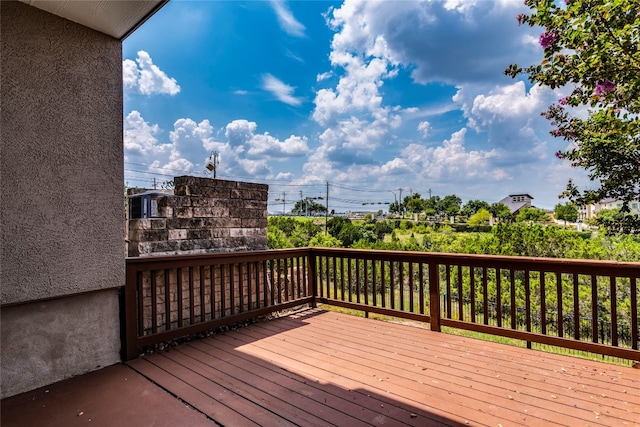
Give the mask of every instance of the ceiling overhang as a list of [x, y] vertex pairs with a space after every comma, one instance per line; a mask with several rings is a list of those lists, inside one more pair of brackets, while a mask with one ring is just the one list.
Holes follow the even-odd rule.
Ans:
[[56, 1], [46, 0], [19, 0], [27, 4], [111, 36], [122, 41], [158, 10], [170, 0], [60, 0]]

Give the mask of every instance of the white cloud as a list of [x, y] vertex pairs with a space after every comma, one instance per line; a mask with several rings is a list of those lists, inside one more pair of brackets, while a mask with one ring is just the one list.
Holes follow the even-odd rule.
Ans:
[[133, 110], [124, 118], [124, 130], [123, 139], [125, 156], [143, 156], [161, 153], [167, 149], [169, 145], [159, 145], [156, 136], [161, 131], [157, 124], [150, 124], [146, 122], [138, 111]]
[[418, 124], [417, 130], [422, 134], [423, 138], [427, 138], [430, 135], [431, 131], [431, 124], [427, 121], [423, 121]]
[[125, 88], [133, 90], [143, 95], [162, 94], [175, 95], [180, 92], [180, 87], [177, 83], [176, 79], [168, 77], [158, 66], [154, 65], [150, 55], [145, 51], [139, 51], [136, 60], [126, 59], [123, 62], [123, 83]]
[[270, 74], [265, 74], [262, 79], [262, 88], [271, 93], [280, 101], [289, 105], [296, 106], [301, 105], [302, 100], [293, 96], [295, 88], [287, 84]]
[[298, 21], [290, 10], [285, 1], [281, 0], [270, 0], [270, 4], [276, 14], [279, 24], [284, 32], [292, 36], [297, 37], [305, 37], [305, 26]]
[[327, 79], [333, 76], [333, 73], [329, 71], [330, 72], [326, 72], [318, 74], [317, 73], [316, 80], [318, 82], [319, 82]]

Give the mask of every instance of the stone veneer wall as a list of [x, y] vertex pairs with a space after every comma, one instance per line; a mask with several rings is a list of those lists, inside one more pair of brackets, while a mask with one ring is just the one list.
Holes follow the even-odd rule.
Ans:
[[239, 251], [244, 250], [267, 250], [267, 211], [268, 185], [186, 176], [174, 178], [174, 195], [158, 198], [158, 217], [146, 219], [134, 219], [129, 221], [129, 256], [149, 256]]

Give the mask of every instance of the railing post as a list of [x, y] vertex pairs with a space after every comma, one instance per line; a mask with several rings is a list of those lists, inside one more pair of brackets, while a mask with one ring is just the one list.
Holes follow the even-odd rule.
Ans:
[[318, 292], [317, 285], [316, 257], [312, 249], [307, 250], [307, 266], [308, 290], [308, 294], [312, 296], [311, 308], [316, 308], [317, 306], [316, 300]]
[[439, 278], [438, 263], [435, 261], [429, 261], [429, 282], [430, 304], [430, 327], [431, 331], [440, 332], [441, 328], [440, 324], [441, 312], [440, 295]]

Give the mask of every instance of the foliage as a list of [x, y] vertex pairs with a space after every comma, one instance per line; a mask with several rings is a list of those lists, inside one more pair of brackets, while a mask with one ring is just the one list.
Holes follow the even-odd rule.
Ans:
[[501, 221], [509, 222], [513, 221], [513, 216], [508, 206], [500, 202], [496, 202], [491, 205], [488, 210], [493, 216], [495, 218]]
[[465, 216], [469, 218], [480, 210], [484, 209], [489, 212], [490, 206], [486, 201], [478, 200], [470, 200], [461, 208], [460, 214]]
[[531, 207], [522, 208], [516, 216], [516, 222], [542, 222], [549, 221], [550, 219], [545, 210], [537, 208]]
[[326, 235], [323, 233], [319, 233], [309, 240], [309, 246], [314, 247], [320, 247], [335, 248], [344, 247], [341, 241], [330, 235]]
[[467, 221], [469, 225], [474, 227], [489, 223], [491, 216], [490, 212], [484, 208], [480, 208], [476, 213], [472, 214], [468, 221]]
[[599, 212], [596, 217], [595, 223], [599, 226], [606, 232], [610, 234], [636, 234], [640, 232], [640, 220], [637, 215], [634, 215], [620, 208], [613, 209], [604, 209]]
[[305, 215], [315, 215], [325, 213], [327, 210], [325, 206], [311, 199], [307, 198], [306, 199], [300, 200], [295, 203], [294, 207], [291, 212], [294, 214]]
[[554, 127], [552, 135], [563, 139], [568, 148], [557, 152], [557, 157], [569, 160], [572, 166], [586, 169], [591, 179], [597, 182], [597, 188], [580, 192], [571, 180], [564, 195], [580, 205], [597, 202], [607, 197], [628, 201], [640, 198], [640, 17], [637, 0], [568, 0], [562, 3], [549, 0], [524, 0], [532, 11], [529, 15], [518, 15], [518, 23], [544, 27], [539, 41], [545, 53], [541, 63], [523, 69], [514, 64], [504, 71], [513, 77], [523, 72], [528, 74], [530, 80], [553, 89], [565, 87], [572, 92], [549, 107], [544, 115]]
[[567, 221], [571, 222], [575, 222], [578, 218], [578, 210], [575, 204], [570, 203], [564, 204], [559, 203], [555, 206], [554, 211], [555, 218], [558, 220], [562, 220], [566, 223]]

